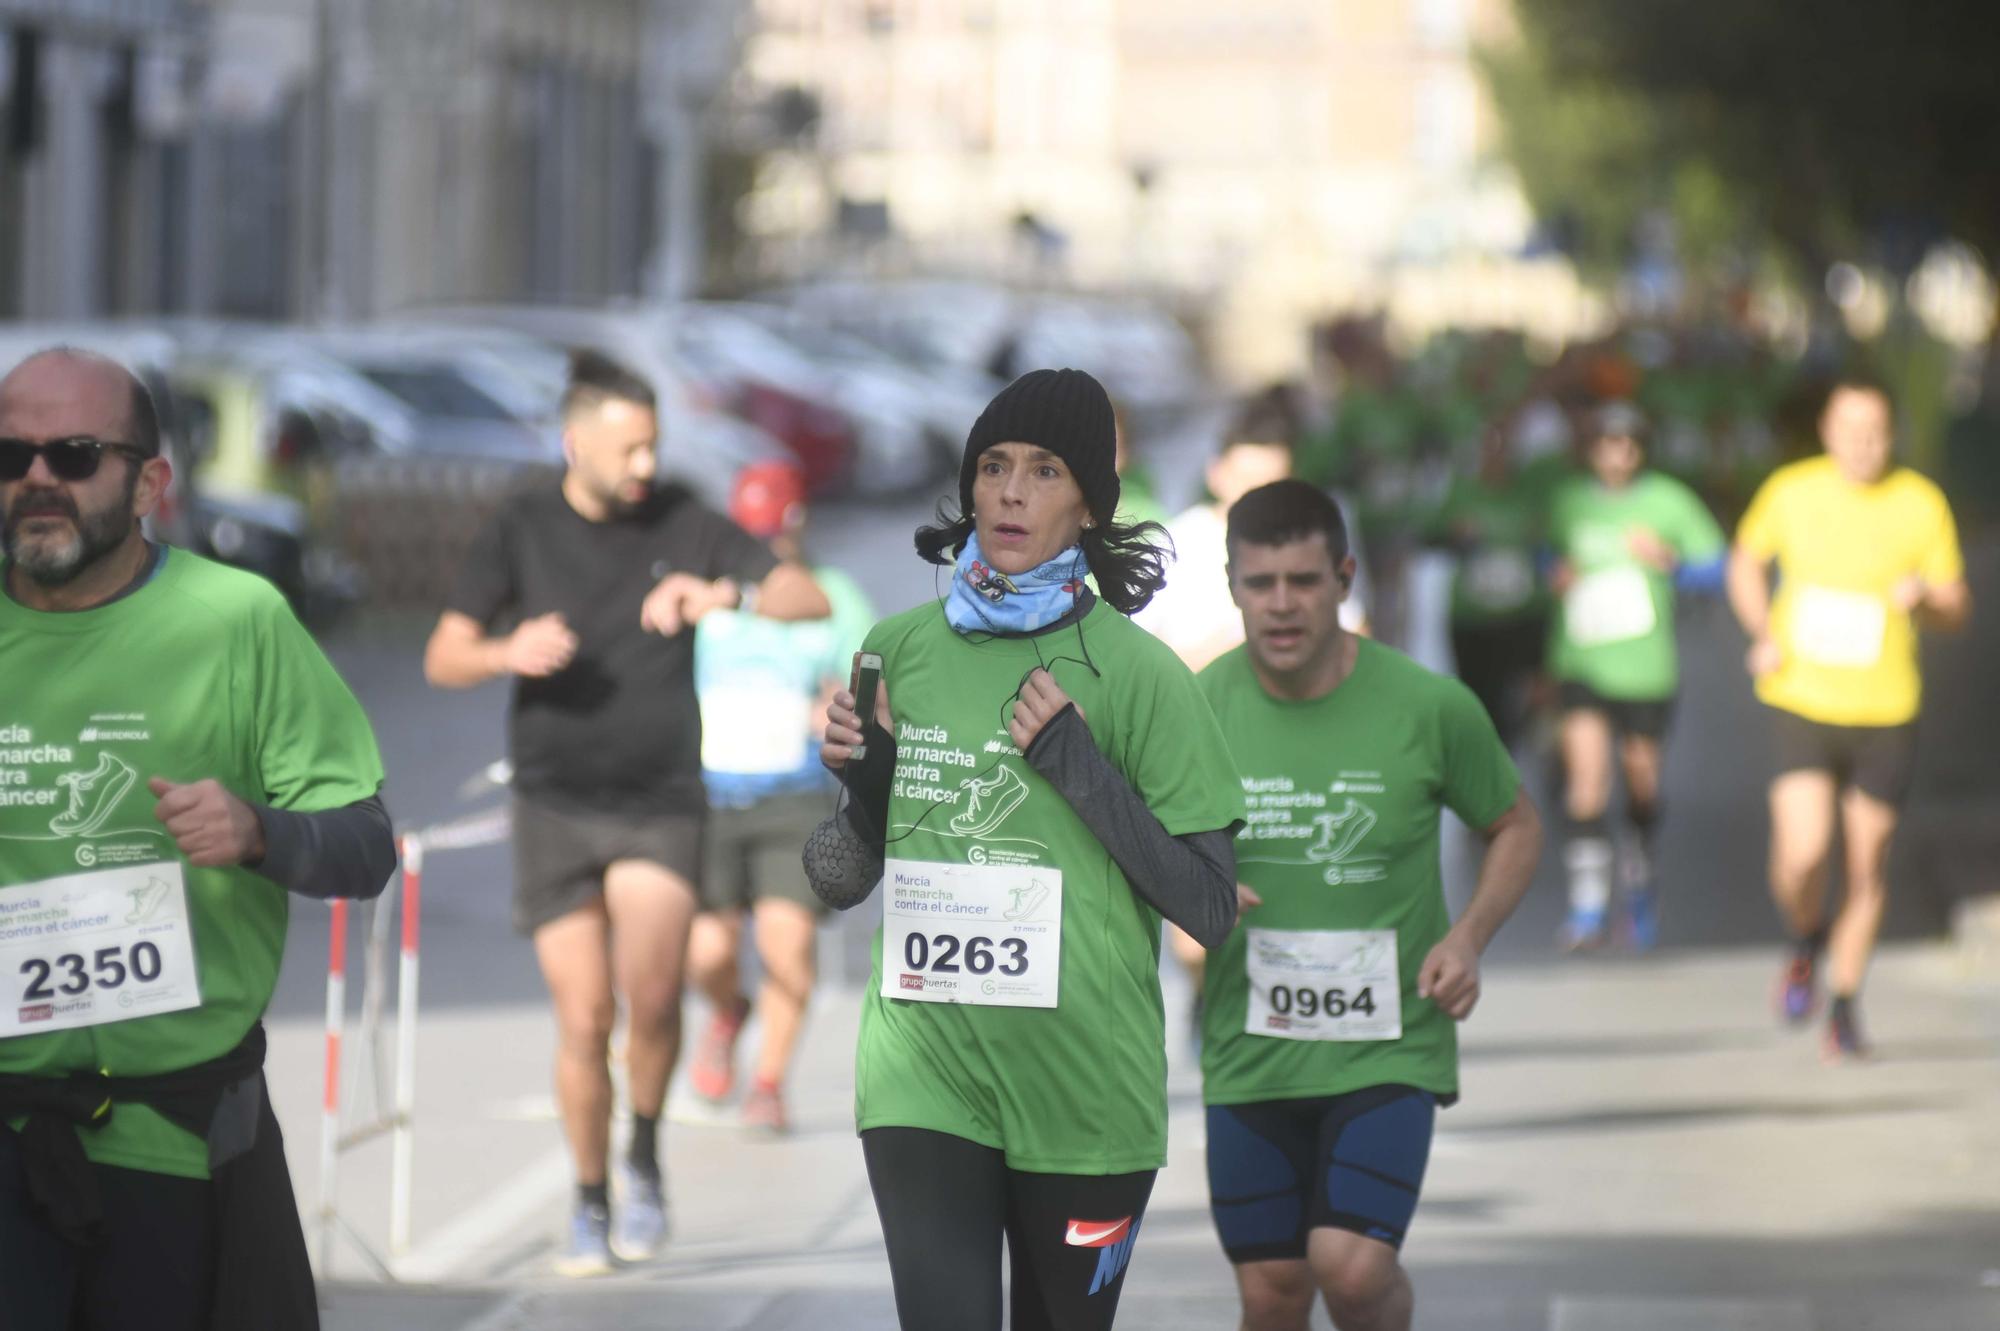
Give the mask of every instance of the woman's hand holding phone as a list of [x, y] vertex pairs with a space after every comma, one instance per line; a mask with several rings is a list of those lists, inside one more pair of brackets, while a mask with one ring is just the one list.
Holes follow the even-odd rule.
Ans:
[[[827, 724], [820, 752], [822, 764], [837, 773], [864, 749], [863, 729], [854, 690], [837, 691], [827, 709]], [[886, 682], [879, 679], [879, 658], [875, 658], [874, 720], [885, 731], [890, 731], [892, 725]], [[857, 659], [855, 687], [861, 686], [861, 662]]]

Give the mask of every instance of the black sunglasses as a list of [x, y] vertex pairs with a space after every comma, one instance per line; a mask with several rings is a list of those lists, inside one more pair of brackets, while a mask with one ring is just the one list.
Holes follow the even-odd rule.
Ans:
[[50, 471], [57, 479], [71, 482], [87, 480], [96, 474], [107, 451], [122, 453], [141, 462], [154, 455], [130, 444], [80, 436], [36, 443], [16, 438], [0, 438], [0, 481], [19, 481], [27, 476], [37, 455], [44, 458]]

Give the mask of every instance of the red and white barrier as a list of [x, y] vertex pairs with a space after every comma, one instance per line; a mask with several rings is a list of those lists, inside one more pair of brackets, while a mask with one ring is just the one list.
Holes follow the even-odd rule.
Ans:
[[404, 856], [401, 944], [398, 973], [395, 1113], [393, 1117], [390, 1249], [393, 1256], [402, 1256], [409, 1249], [414, 1141], [413, 1130], [415, 1092], [421, 886], [425, 843], [420, 837], [406, 840]]
[[[337, 1234], [343, 1231], [380, 1275], [392, 1277], [391, 1260], [408, 1248], [413, 1188], [418, 952], [424, 843], [420, 833], [401, 838], [401, 874], [375, 903], [365, 969], [361, 1047], [373, 1053], [379, 1042], [384, 939], [391, 911], [400, 910], [402, 941], [396, 999], [394, 1108], [384, 1111], [378, 1059], [373, 1118], [343, 1129], [342, 1065], [345, 1043], [349, 901], [337, 899], [331, 902], [325, 1046], [325, 1087], [322, 1122], [318, 1260], [321, 1273], [330, 1272]], [[340, 1157], [386, 1133], [392, 1137], [390, 1252], [386, 1260], [357, 1232], [338, 1208]]]
[[[374, 1070], [374, 1113], [368, 1120], [343, 1128], [342, 1066], [345, 1038], [350, 902], [331, 901], [326, 1023], [325, 1093], [322, 1124], [318, 1262], [322, 1276], [331, 1271], [336, 1235], [342, 1231], [383, 1278], [394, 1279], [393, 1263], [410, 1250], [415, 1154], [414, 1128], [422, 894], [426, 854], [505, 842], [510, 832], [509, 812], [502, 808], [409, 833], [400, 840], [401, 872], [374, 904], [364, 966], [360, 1047], [369, 1052]], [[385, 1134], [391, 1138], [389, 1253], [384, 1257], [357, 1232], [338, 1208], [339, 1159], [346, 1153]], [[379, 1048], [392, 912], [400, 912], [400, 948], [397, 965], [393, 1094], [385, 1099]]]
[[319, 1257], [321, 1273], [331, 1270], [336, 1213], [334, 1206], [337, 1189], [341, 1057], [345, 1016], [346, 948], [349, 902], [337, 897], [331, 901], [331, 914], [326, 1009], [324, 1089], [320, 1162]]

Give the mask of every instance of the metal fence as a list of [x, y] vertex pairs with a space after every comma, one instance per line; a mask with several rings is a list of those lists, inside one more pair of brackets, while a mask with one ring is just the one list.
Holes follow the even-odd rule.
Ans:
[[442, 603], [457, 578], [471, 544], [507, 496], [523, 486], [553, 480], [553, 470], [516, 464], [444, 459], [399, 459], [370, 457], [345, 460], [335, 472], [326, 529], [335, 547], [361, 571], [364, 596], [373, 608], [434, 610]]

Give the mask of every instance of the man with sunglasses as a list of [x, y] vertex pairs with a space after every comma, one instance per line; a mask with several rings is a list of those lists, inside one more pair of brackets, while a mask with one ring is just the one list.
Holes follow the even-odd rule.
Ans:
[[29, 357], [0, 386], [0, 945], [0, 1269], [34, 1276], [0, 1281], [0, 1325], [12, 1331], [192, 1331], [213, 1326], [317, 1327], [312, 1278], [277, 1125], [264, 1086], [262, 1021], [282, 956], [290, 895], [370, 897], [380, 891], [395, 861], [375, 741], [361, 709], [276, 591], [260, 579], [150, 541], [141, 527], [172, 481], [148, 391], [117, 363], [62, 347]]

